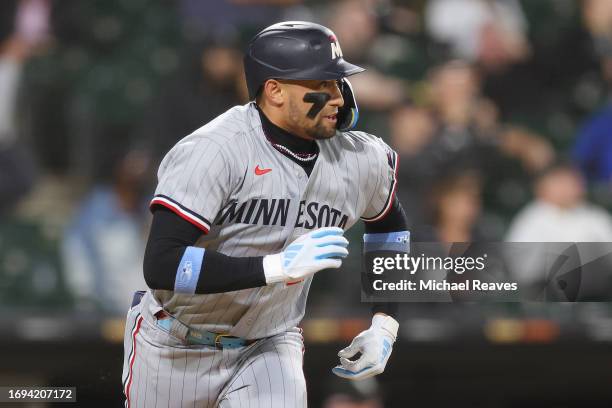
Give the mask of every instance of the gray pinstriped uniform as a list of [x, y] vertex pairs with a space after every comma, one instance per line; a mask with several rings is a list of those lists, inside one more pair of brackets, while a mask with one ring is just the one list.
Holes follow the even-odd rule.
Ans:
[[[262, 256], [280, 251], [295, 239], [312, 229], [328, 226], [339, 226], [346, 230], [360, 219], [372, 221], [382, 217], [391, 204], [395, 183], [396, 155], [380, 138], [361, 132], [345, 132], [330, 139], [318, 141], [319, 155], [310, 176], [298, 165], [275, 149], [264, 134], [258, 112], [253, 103], [231, 109], [177, 143], [162, 161], [158, 174], [159, 182], [152, 203], [165, 206], [207, 232], [196, 244], [235, 257]], [[227, 383], [245, 384], [244, 390], [260, 390], [254, 406], [303, 406], [305, 399], [298, 397], [293, 405], [281, 397], [272, 400], [275, 404], [262, 401], [287, 384], [302, 384], [301, 358], [302, 340], [295, 330], [305, 312], [306, 300], [312, 277], [295, 285], [280, 284], [219, 294], [187, 295], [161, 290], [149, 291], [140, 305], [129, 312], [128, 329], [142, 320], [138, 336], [126, 329], [126, 360], [124, 366], [124, 380], [130, 378], [133, 392], [149, 385], [151, 373], [161, 375], [152, 358], [177, 377], [188, 379], [189, 392], [193, 393], [193, 381], [201, 375], [215, 386], [196, 392], [197, 406], [213, 406], [228, 395]], [[226, 333], [248, 339], [265, 339], [244, 350], [218, 350], [200, 346], [192, 350], [181, 349], [180, 358], [172, 357], [175, 346], [163, 341], [170, 335], [151, 325], [151, 316], [162, 308], [195, 329]], [[261, 387], [246, 379], [248, 371], [239, 376], [242, 361], [252, 348], [261, 351], [268, 347], [268, 357], [263, 359], [251, 356], [244, 362], [259, 361], [260, 368], [270, 375], [271, 365], [280, 366], [281, 378], [271, 379], [271, 389]], [[193, 406], [193, 396], [189, 399], [171, 399], [170, 406]], [[249, 396], [241, 395], [243, 402], [219, 406], [249, 406]], [[179, 381], [164, 371], [164, 384]], [[179, 361], [179, 367], [171, 370], [167, 364]], [[287, 352], [282, 352], [279, 344], [287, 345]], [[142, 366], [148, 381], [142, 381]], [[251, 379], [261, 379], [255, 372]], [[170, 347], [159, 349], [158, 343]], [[139, 335], [150, 341], [139, 341]], [[132, 352], [136, 338], [136, 353]], [[169, 406], [165, 401], [158, 406]]]

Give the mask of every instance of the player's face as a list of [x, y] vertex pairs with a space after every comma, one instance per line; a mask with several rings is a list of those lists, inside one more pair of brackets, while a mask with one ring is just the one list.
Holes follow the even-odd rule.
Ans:
[[[284, 84], [287, 92], [286, 119], [290, 128], [288, 130], [297, 135], [309, 139], [325, 139], [333, 137], [336, 132], [337, 116], [339, 109], [343, 106], [344, 101], [336, 80], [305, 80], [299, 81], [295, 80], [285, 82]], [[320, 111], [313, 116], [309, 114], [314, 104], [309, 102], [304, 102], [304, 97], [311, 93], [325, 93], [329, 95], [329, 98], [322, 107]]]

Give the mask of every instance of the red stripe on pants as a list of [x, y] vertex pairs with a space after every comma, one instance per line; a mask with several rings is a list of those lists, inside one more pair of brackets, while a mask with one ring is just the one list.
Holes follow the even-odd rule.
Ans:
[[127, 400], [127, 407], [130, 408], [130, 390], [133, 376], [132, 370], [135, 359], [136, 353], [136, 336], [140, 328], [143, 318], [142, 316], [139, 316], [136, 328], [132, 336], [133, 344], [133, 350], [132, 357], [130, 363], [129, 369], [128, 380], [125, 391]]

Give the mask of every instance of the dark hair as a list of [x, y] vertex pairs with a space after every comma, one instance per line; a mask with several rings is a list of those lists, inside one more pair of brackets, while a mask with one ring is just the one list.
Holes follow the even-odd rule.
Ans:
[[437, 225], [440, 220], [441, 214], [441, 207], [442, 199], [450, 193], [460, 190], [465, 190], [466, 187], [475, 187], [480, 192], [482, 185], [481, 176], [478, 172], [470, 170], [465, 170], [455, 174], [449, 174], [435, 182], [427, 193], [425, 214], [428, 222], [433, 225]]

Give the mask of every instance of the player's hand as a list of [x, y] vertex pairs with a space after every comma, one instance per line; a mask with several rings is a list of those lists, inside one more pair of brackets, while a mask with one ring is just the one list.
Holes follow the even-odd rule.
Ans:
[[348, 254], [348, 241], [343, 236], [344, 231], [337, 227], [325, 227], [310, 232], [300, 237], [289, 245], [285, 250], [279, 253], [265, 256], [262, 261], [267, 285], [279, 282], [295, 282], [303, 279], [323, 269], [340, 267], [342, 262], [341, 258], [345, 258]]
[[[341, 364], [333, 368], [332, 372], [338, 376], [353, 380], [359, 380], [374, 376], [383, 372], [391, 353], [393, 344], [397, 337], [397, 333], [399, 325], [397, 321], [389, 315], [377, 314], [373, 317], [371, 327], [357, 336], [350, 345], [338, 353]], [[358, 353], [362, 353], [359, 359], [353, 360], [349, 360]]]

